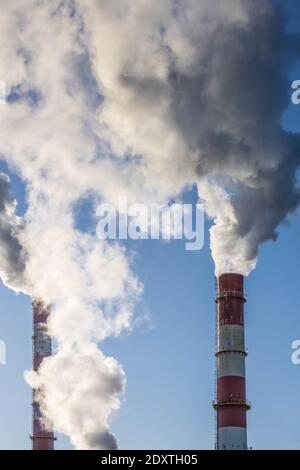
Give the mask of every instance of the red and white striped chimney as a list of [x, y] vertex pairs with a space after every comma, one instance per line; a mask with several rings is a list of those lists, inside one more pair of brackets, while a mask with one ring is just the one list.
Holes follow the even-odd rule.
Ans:
[[[33, 306], [33, 368], [36, 372], [41, 364], [44, 358], [50, 356], [52, 353], [52, 348], [51, 339], [47, 332], [47, 320], [50, 313], [50, 308], [45, 306], [42, 301], [34, 300], [32, 304]], [[43, 426], [39, 403], [36, 396], [36, 391], [33, 389], [32, 404], [32, 444], [32, 450], [54, 450], [54, 435], [52, 429], [47, 429]]]
[[217, 423], [216, 450], [247, 450], [247, 424], [246, 415], [247, 411], [250, 407], [246, 399], [245, 366], [245, 358], [247, 354], [245, 349], [244, 332], [244, 305], [245, 301], [244, 294], [244, 279], [242, 275], [230, 273], [221, 275], [218, 279], [217, 310], [217, 346], [216, 355], [217, 381], [216, 400], [213, 404], [217, 414]]

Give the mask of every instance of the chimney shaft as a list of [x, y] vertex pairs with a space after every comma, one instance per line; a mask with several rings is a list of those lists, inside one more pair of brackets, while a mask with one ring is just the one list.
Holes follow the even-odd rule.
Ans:
[[247, 354], [245, 349], [244, 334], [244, 305], [245, 301], [244, 294], [244, 279], [242, 275], [230, 273], [221, 275], [218, 279], [217, 310], [217, 331], [216, 364], [217, 382], [216, 399], [214, 406], [216, 413], [217, 426], [216, 445], [216, 450], [247, 450], [247, 428], [246, 413], [250, 407], [246, 399], [245, 366], [245, 358]]
[[[36, 372], [41, 364], [44, 358], [50, 356], [52, 353], [51, 337], [47, 334], [47, 320], [50, 313], [50, 308], [45, 306], [42, 301], [34, 300], [32, 304], [33, 308], [33, 368]], [[37, 399], [35, 390], [33, 390], [32, 403], [32, 450], [54, 450], [54, 435], [52, 430], [46, 430], [42, 423], [42, 419], [40, 410], [40, 406]]]

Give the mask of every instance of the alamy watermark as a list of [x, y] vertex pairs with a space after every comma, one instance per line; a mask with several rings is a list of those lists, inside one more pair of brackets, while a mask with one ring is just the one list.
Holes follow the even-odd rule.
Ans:
[[6, 85], [4, 81], [2, 80], [0, 80], [0, 104], [6, 104]]
[[294, 80], [292, 84], [292, 89], [295, 90], [292, 94], [291, 100], [294, 105], [299, 105], [300, 103], [300, 80]]
[[4, 341], [0, 340], [0, 366], [6, 364], [6, 345]]
[[177, 203], [169, 204], [154, 204], [146, 205], [137, 203], [129, 205], [126, 197], [121, 197], [118, 202], [117, 206], [112, 204], [106, 203], [100, 204], [97, 209], [96, 214], [99, 219], [96, 230], [98, 238], [102, 240], [125, 240], [129, 239], [134, 240], [185, 240], [185, 250], [190, 251], [201, 250], [204, 245], [204, 204], [181, 204]]
[[291, 360], [294, 365], [299, 365], [300, 363], [300, 340], [296, 340], [291, 344], [291, 348], [294, 350], [291, 356]]
[[[300, 365], [300, 340], [294, 340], [291, 345], [291, 348], [294, 350], [291, 356], [291, 360], [294, 365]], [[294, 82], [293, 80], [291, 87], [294, 91], [292, 94], [291, 100], [294, 105], [299, 105], [300, 103], [300, 80], [295, 80]]]

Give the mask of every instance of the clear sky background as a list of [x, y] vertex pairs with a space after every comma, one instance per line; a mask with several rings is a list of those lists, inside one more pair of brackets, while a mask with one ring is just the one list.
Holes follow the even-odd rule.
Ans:
[[[121, 449], [208, 449], [214, 446], [214, 414], [211, 404], [214, 397], [214, 329], [215, 317], [214, 266], [210, 255], [208, 229], [211, 223], [207, 220], [204, 249], [198, 252], [186, 252], [182, 242], [167, 242], [149, 241], [128, 243], [128, 249], [134, 254], [133, 266], [144, 285], [144, 297], [137, 309], [138, 316], [149, 318], [138, 322], [134, 331], [119, 338], [107, 340], [102, 345], [104, 352], [117, 358], [123, 365], [127, 375], [127, 387], [122, 408], [114, 418], [112, 428], [116, 435]], [[300, 367], [291, 363], [291, 343], [300, 337], [300, 224], [299, 213], [290, 219], [290, 226], [280, 228], [278, 242], [265, 244], [261, 249], [258, 267], [245, 282], [248, 299], [246, 306], [246, 341], [249, 351], [247, 362], [247, 391], [253, 408], [248, 414], [248, 444], [255, 449], [300, 449], [300, 408], [299, 403]], [[31, 368], [31, 300], [22, 295], [17, 295], [0, 285], [0, 339], [5, 341], [7, 349], [7, 364], [0, 367], [0, 449], [30, 449], [31, 411], [31, 391], [23, 379], [24, 370]], [[286, 0], [282, 2], [290, 17], [290, 29], [300, 32], [300, 2]], [[284, 118], [284, 126], [294, 132], [300, 132], [300, 105], [290, 107]], [[91, 208], [85, 203], [78, 211], [79, 225], [84, 229], [95, 230]], [[25, 191], [21, 181], [11, 174], [14, 193], [19, 203], [19, 214], [26, 209]], [[66, 437], [59, 436], [57, 448], [71, 448]], [[299, 64], [291, 73], [291, 82], [300, 78], [300, 56]], [[195, 200], [195, 193], [186, 194], [187, 201]], [[6, 171], [3, 164], [0, 169]]]

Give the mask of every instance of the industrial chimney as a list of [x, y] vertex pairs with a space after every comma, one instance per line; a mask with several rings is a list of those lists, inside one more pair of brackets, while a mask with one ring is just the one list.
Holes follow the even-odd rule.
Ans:
[[216, 412], [216, 450], [247, 450], [247, 428], [246, 413], [250, 407], [246, 399], [245, 368], [245, 358], [247, 354], [244, 339], [244, 305], [245, 301], [244, 292], [244, 279], [242, 275], [230, 273], [221, 275], [218, 279], [216, 304], [217, 302], [216, 339], [216, 398], [214, 404]]
[[[51, 339], [47, 332], [47, 320], [50, 313], [50, 308], [45, 306], [40, 300], [34, 300], [32, 304], [33, 308], [33, 368], [36, 372], [44, 359], [52, 354], [52, 348]], [[46, 430], [43, 426], [39, 403], [36, 396], [37, 392], [33, 389], [32, 404], [32, 450], [54, 450], [54, 435], [52, 430]]]

